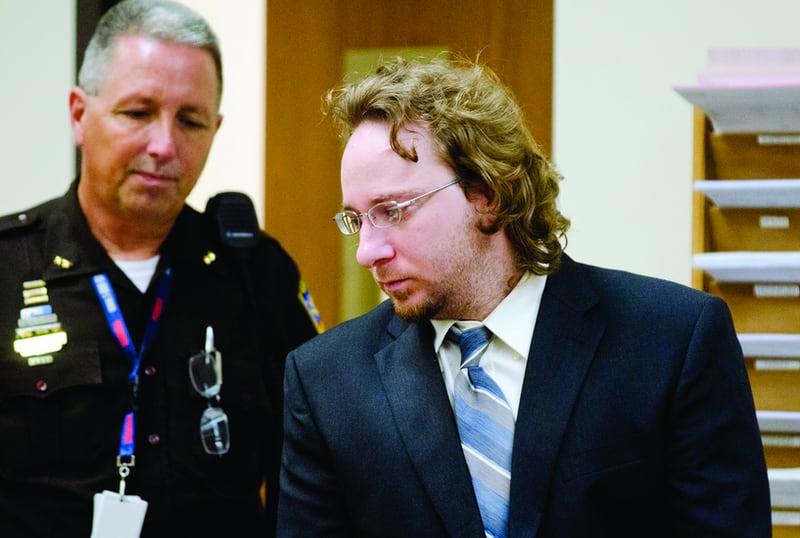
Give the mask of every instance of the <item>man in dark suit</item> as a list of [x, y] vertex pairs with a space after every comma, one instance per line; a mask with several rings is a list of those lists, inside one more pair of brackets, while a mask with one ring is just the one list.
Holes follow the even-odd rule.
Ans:
[[289, 354], [285, 382], [285, 433], [279, 506], [279, 536], [402, 537], [643, 537], [734, 536], [752, 538], [770, 535], [770, 503], [765, 463], [743, 358], [728, 309], [721, 299], [675, 283], [576, 263], [561, 250], [569, 222], [556, 207], [560, 177], [533, 140], [512, 94], [487, 67], [465, 61], [420, 63], [391, 61], [362, 81], [333, 89], [327, 96], [328, 109], [346, 142], [341, 165], [343, 208], [334, 218], [343, 234], [360, 234], [356, 260], [370, 271], [389, 300], [363, 316], [337, 326]]

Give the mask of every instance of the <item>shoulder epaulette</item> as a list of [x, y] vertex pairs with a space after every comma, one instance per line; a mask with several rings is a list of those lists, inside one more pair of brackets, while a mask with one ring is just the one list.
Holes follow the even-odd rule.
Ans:
[[0, 217], [0, 234], [10, 231], [23, 229], [34, 225], [38, 219], [28, 211], [22, 211], [20, 212], [10, 214]]

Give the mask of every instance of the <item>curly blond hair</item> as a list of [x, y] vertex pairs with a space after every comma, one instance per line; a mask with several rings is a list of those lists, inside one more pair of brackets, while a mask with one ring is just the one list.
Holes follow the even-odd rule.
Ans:
[[511, 91], [488, 66], [465, 59], [406, 60], [399, 58], [384, 63], [372, 74], [356, 82], [345, 83], [328, 91], [323, 100], [323, 113], [331, 117], [343, 142], [347, 141], [355, 128], [364, 120], [376, 120], [390, 124], [390, 143], [398, 155], [415, 162], [417, 158], [415, 148], [405, 148], [398, 142], [397, 133], [405, 124], [411, 123], [427, 127], [435, 144], [437, 155], [455, 171], [467, 196], [477, 191], [490, 199], [489, 210], [496, 218], [492, 227], [483, 231], [491, 234], [503, 228], [512, 243], [518, 268], [542, 275], [554, 272], [559, 266], [570, 221], [557, 210], [560, 175], [532, 137], [519, 105]]

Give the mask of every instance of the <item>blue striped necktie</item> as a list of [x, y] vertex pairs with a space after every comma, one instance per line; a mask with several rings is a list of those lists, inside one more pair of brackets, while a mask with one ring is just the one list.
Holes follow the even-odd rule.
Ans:
[[454, 325], [451, 329], [448, 338], [458, 342], [461, 350], [461, 368], [455, 379], [455, 411], [462, 447], [472, 478], [473, 486], [480, 509], [485, 531], [487, 537], [504, 538], [507, 534], [509, 502], [511, 459], [514, 431], [514, 419], [513, 412], [500, 388], [480, 365], [480, 360], [489, 343], [492, 333], [484, 326], [463, 330]]

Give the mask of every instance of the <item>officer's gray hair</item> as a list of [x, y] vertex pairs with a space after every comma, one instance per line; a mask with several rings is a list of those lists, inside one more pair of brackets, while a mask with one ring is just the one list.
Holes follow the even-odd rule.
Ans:
[[124, 0], [107, 11], [100, 20], [86, 50], [78, 78], [79, 86], [90, 95], [96, 95], [104, 83], [120, 37], [126, 35], [147, 36], [163, 42], [187, 45], [205, 50], [211, 54], [216, 67], [218, 86], [218, 99], [221, 98], [223, 84], [221, 54], [217, 37], [207, 21], [200, 15], [186, 6], [167, 0]]

